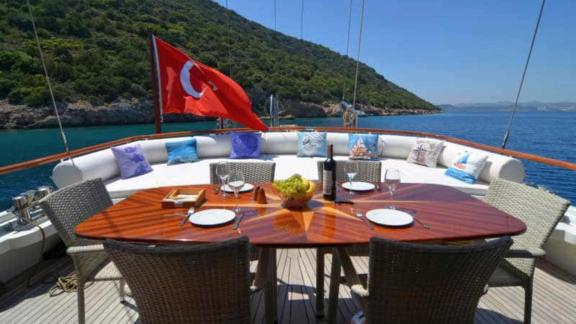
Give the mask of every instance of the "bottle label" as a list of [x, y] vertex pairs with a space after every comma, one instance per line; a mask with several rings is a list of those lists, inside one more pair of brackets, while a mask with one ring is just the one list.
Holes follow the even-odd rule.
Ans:
[[332, 195], [332, 184], [333, 186], [332, 179], [332, 171], [323, 170], [323, 194], [326, 195]]

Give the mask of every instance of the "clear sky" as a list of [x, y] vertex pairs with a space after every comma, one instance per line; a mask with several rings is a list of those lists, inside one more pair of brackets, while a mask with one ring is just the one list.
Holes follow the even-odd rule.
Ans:
[[[361, 49], [361, 60], [373, 67], [386, 78], [436, 104], [505, 101], [513, 101], [530, 43], [541, 0], [366, 0], [364, 33]], [[548, 0], [529, 69], [521, 101], [576, 101], [576, 0]], [[347, 26], [350, 0], [304, 0], [303, 39], [321, 44], [341, 53], [346, 53]], [[274, 29], [274, 0], [228, 0], [229, 7], [240, 15]], [[301, 0], [276, 0], [277, 12], [277, 31], [300, 38], [300, 24]], [[361, 0], [352, 0], [353, 5], [350, 55], [356, 56]], [[226, 0], [216, 0], [224, 6]]]

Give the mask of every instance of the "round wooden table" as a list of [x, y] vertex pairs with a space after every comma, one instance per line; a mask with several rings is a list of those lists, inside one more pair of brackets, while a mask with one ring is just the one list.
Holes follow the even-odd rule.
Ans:
[[[76, 227], [76, 234], [80, 237], [101, 240], [110, 239], [152, 243], [179, 244], [192, 244], [222, 241], [244, 235], [248, 236], [252, 245], [262, 247], [262, 254], [259, 260], [268, 282], [276, 282], [276, 248], [308, 248], [313, 247], [336, 248], [332, 271], [340, 271], [340, 262], [348, 262], [344, 246], [368, 243], [371, 237], [418, 242], [446, 242], [479, 239], [524, 233], [526, 227], [523, 222], [471, 196], [451, 187], [428, 184], [401, 184], [397, 189], [392, 202], [387, 191], [375, 191], [351, 194], [344, 190], [339, 190], [337, 199], [353, 201], [353, 204], [329, 202], [323, 199], [319, 189], [306, 209], [297, 211], [282, 209], [280, 197], [270, 184], [262, 184], [268, 200], [267, 204], [255, 203], [252, 192], [241, 194], [238, 200], [230, 194], [225, 198], [215, 192], [214, 185], [188, 186], [184, 188], [205, 188], [207, 201], [198, 209], [220, 208], [233, 209], [237, 207], [244, 216], [239, 229], [233, 229], [233, 223], [211, 228], [193, 226], [190, 222], [180, 224], [187, 208], [162, 208], [161, 201], [173, 188], [157, 188], [140, 191], [104, 211], [93, 216]], [[417, 221], [410, 226], [399, 228], [388, 228], [368, 223], [355, 215], [376, 208], [386, 208], [392, 206], [410, 211]], [[276, 284], [267, 284], [265, 291], [266, 323], [274, 322], [276, 318]], [[324, 272], [317, 279], [317, 299], [317, 311], [323, 313]], [[335, 306], [330, 305], [329, 319], [333, 315]], [[324, 269], [323, 256], [317, 266]], [[337, 289], [337, 285], [331, 285], [330, 290]]]

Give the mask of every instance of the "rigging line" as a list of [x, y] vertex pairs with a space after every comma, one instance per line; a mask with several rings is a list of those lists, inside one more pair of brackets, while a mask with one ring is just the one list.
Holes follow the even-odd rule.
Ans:
[[304, 15], [304, 0], [301, 0], [301, 6], [300, 29], [300, 38], [302, 41], [303, 37], [303, 33]]
[[227, 10], [226, 14], [227, 20], [227, 26], [228, 46], [228, 61], [229, 73], [229, 77], [232, 78], [232, 61], [231, 46], [232, 46], [230, 21], [230, 14], [228, 0], [225, 0], [225, 5]]
[[[352, 14], [352, 10], [353, 0], [350, 0], [349, 5], [348, 25], [347, 30], [347, 35], [346, 52], [345, 56], [349, 56], [350, 38], [351, 24]], [[345, 95], [346, 83], [345, 79], [344, 79], [342, 91], [342, 101], [346, 100], [345, 99]]]
[[521, 77], [520, 82], [510, 116], [501, 147], [506, 148], [508, 141], [514, 117], [517, 110], [519, 98], [520, 97], [528, 67], [530, 62], [531, 57], [540, 25], [546, 0], [542, 0], [535, 28], [533, 32], [528, 54]]
[[58, 124], [63, 144], [66, 152], [73, 164], [73, 160], [71, 156], [69, 147], [66, 135], [64, 131], [59, 112], [55, 99], [52, 88], [51, 83], [47, 69], [40, 42], [31, 6], [29, 0], [26, 1], [35, 39], [41, 62], [46, 80], [52, 103], [55, 114]]
[[[356, 65], [355, 77], [353, 95], [353, 100], [352, 107], [356, 113], [357, 86], [358, 87], [359, 64], [361, 49], [362, 36], [363, 30], [364, 20], [365, 4], [365, 0], [362, 0], [360, 26], [358, 44], [357, 50]], [[358, 116], [359, 115], [355, 114], [355, 127], [358, 127]]]
[[274, 31], [277, 31], [277, 1], [275, 0], [273, 2], [274, 7], [273, 5], [274, 15]]

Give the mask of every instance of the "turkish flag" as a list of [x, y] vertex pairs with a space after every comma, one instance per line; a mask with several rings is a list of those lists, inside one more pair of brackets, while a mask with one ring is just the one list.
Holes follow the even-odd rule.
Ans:
[[159, 77], [160, 96], [162, 113], [170, 113], [191, 114], [210, 117], [221, 117], [230, 119], [252, 129], [267, 131], [268, 127], [252, 112], [250, 100], [244, 90], [236, 82], [217, 70], [207, 66], [191, 58], [181, 51], [162, 40], [154, 36], [153, 40], [156, 53], [156, 66]]

